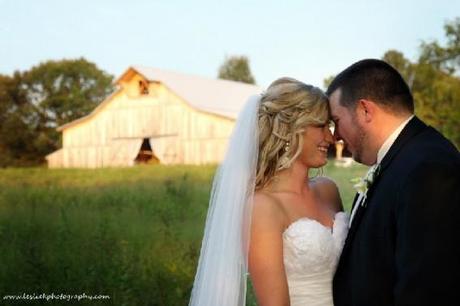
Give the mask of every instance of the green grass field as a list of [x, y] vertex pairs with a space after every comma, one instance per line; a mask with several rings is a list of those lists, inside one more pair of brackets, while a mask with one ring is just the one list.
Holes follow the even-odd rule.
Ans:
[[[86, 305], [187, 305], [198, 258], [214, 166], [140, 166], [132, 168], [87, 170], [68, 169], [50, 170], [41, 168], [0, 170], [0, 278], [0, 298], [6, 295], [39, 294], [68, 294], [109, 295], [111, 300], [95, 300], [83, 299], [77, 304]], [[338, 182], [346, 208], [349, 208], [354, 193], [349, 179], [364, 174], [366, 167], [337, 168], [329, 164], [324, 170], [324, 174], [333, 178]], [[0, 300], [0, 304], [18, 305], [22, 302]], [[55, 300], [48, 302], [57, 305], [69, 303]], [[253, 296], [249, 295], [248, 304], [254, 304]], [[46, 304], [43, 300], [37, 300], [35, 304]]]

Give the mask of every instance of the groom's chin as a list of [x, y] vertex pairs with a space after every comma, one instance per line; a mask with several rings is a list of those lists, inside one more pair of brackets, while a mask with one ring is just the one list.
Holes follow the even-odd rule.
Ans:
[[362, 161], [360, 157], [361, 156], [353, 155], [352, 156], [353, 160], [358, 163], [362, 163]]
[[359, 154], [358, 154], [351, 152], [352, 154], [352, 159], [356, 162], [362, 164], [363, 164], [362, 156]]

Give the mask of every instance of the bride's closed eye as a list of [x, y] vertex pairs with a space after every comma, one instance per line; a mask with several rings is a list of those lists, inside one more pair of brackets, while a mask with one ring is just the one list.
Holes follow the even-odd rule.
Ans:
[[331, 120], [328, 121], [322, 124], [312, 124], [311, 126], [316, 128], [320, 128], [323, 129], [327, 127], [327, 128], [331, 128], [335, 126], [334, 122]]
[[310, 126], [317, 128], [324, 128], [329, 125], [327, 124], [329, 123], [325, 123], [321, 124], [313, 124]]

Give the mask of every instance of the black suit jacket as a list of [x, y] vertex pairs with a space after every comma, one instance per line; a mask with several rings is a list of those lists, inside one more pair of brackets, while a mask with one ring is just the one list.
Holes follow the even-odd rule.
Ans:
[[405, 127], [382, 161], [380, 173], [369, 190], [365, 208], [359, 207], [350, 229], [333, 281], [334, 305], [364, 305], [368, 306], [389, 305], [460, 305], [460, 155], [458, 150], [438, 132], [415, 117]]

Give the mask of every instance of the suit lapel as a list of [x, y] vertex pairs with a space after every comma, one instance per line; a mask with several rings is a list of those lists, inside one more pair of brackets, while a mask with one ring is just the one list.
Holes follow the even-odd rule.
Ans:
[[401, 132], [383, 159], [381, 163], [381, 173], [390, 165], [392, 160], [408, 141], [422, 131], [427, 128], [426, 124], [416, 117], [412, 118]]
[[[341, 258], [343, 257], [344, 253], [346, 253], [349, 247], [357, 229], [359, 224], [361, 221], [367, 208], [367, 205], [362, 207], [362, 205], [356, 209], [358, 210], [356, 211], [350, 226], [347, 237], [346, 238]], [[374, 189], [376, 184], [375, 184], [371, 186], [371, 187], [368, 191], [366, 199], [363, 201], [369, 201], [371, 195], [372, 189]], [[359, 193], [355, 196], [355, 200], [353, 206], [357, 205], [361, 204], [356, 202], [359, 197]]]
[[[369, 203], [372, 197], [373, 191], [377, 188], [379, 180], [382, 176], [384, 171], [390, 164], [393, 159], [401, 149], [408, 141], [427, 127], [425, 123], [424, 123], [416, 117], [412, 118], [401, 132], [383, 159], [381, 163], [381, 168], [380, 173], [377, 177], [373, 185], [368, 189], [367, 197], [365, 201]], [[366, 206], [358, 207], [350, 227], [345, 243], [339, 263], [340, 267], [342, 260], [348, 251], [351, 245], [356, 232], [361, 221], [367, 209], [367, 204]], [[357, 205], [358, 194], [356, 194], [353, 205]]]
[[356, 204], [359, 197], [359, 193], [356, 193], [354, 199], [353, 198], [353, 202], [352, 206], [351, 211], [353, 211], [354, 207]]

